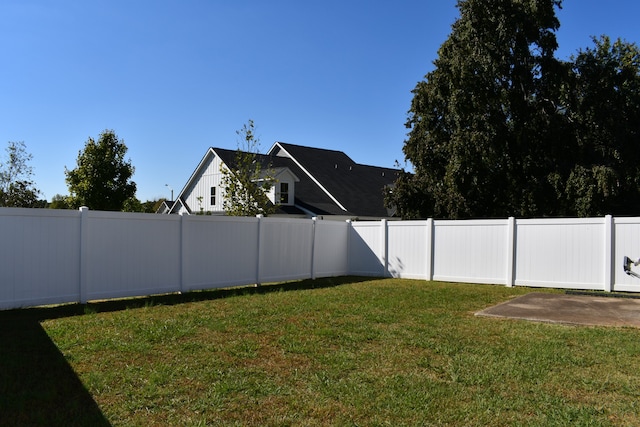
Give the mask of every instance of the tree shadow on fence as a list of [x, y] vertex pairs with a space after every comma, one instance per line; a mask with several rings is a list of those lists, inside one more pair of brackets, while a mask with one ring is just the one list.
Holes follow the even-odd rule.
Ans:
[[40, 324], [44, 320], [82, 315], [88, 312], [111, 312], [152, 305], [169, 305], [218, 299], [232, 296], [325, 288], [368, 280], [372, 277], [334, 277], [249, 287], [229, 288], [99, 302], [91, 302], [85, 305], [78, 304], [0, 311], [0, 426], [75, 426], [111, 426], [91, 395], [55, 344]]

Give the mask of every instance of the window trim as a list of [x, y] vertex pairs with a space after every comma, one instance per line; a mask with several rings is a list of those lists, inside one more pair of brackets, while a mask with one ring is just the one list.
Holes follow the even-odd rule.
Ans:
[[279, 203], [282, 204], [290, 204], [289, 200], [290, 198], [289, 183], [287, 182], [281, 182], [280, 185]]

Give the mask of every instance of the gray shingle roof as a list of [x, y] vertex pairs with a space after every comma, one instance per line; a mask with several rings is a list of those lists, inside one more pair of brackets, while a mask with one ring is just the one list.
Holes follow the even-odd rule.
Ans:
[[[357, 217], [388, 217], [389, 213], [384, 206], [383, 195], [383, 187], [394, 184], [399, 170], [358, 164], [341, 151], [322, 149], [277, 142], [267, 154], [256, 154], [256, 159], [261, 162], [262, 169], [287, 167], [301, 180], [295, 184], [295, 205], [319, 215], [339, 215]], [[213, 150], [230, 169], [234, 167], [237, 150], [213, 148]], [[282, 211], [287, 213], [292, 207], [281, 207]]]
[[[358, 164], [341, 151], [314, 148], [279, 142], [272, 147], [272, 152], [283, 149], [292, 157], [311, 175], [345, 208], [349, 214], [356, 216], [385, 217], [389, 216], [383, 200], [383, 188], [395, 182], [399, 170], [395, 169]], [[307, 184], [317, 186], [310, 178], [306, 185], [296, 185], [296, 197], [300, 193], [301, 204], [307, 203], [335, 214], [346, 214], [332, 201], [326, 206], [326, 199], [310, 199], [306, 196]], [[302, 184], [302, 178], [299, 171], [292, 169], [301, 179]]]

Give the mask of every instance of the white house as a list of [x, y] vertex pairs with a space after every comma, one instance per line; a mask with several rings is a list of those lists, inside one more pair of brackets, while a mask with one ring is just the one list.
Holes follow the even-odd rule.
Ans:
[[[327, 219], [374, 219], [391, 217], [392, 213], [384, 207], [383, 196], [383, 189], [394, 184], [398, 170], [357, 164], [342, 152], [301, 146], [276, 142], [266, 155], [257, 155], [257, 159], [275, 175], [276, 184], [268, 193], [269, 200], [279, 207], [275, 216], [323, 217]], [[237, 151], [218, 148], [209, 148], [181, 191], [175, 201], [167, 203], [159, 209], [159, 213], [172, 213], [195, 214], [199, 213], [224, 214], [223, 207], [224, 192], [222, 166], [232, 170]]]

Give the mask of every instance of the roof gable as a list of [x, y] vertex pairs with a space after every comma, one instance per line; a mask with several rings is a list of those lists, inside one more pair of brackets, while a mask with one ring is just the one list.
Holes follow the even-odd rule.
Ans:
[[276, 181], [289, 181], [298, 182], [301, 180], [287, 167], [282, 166], [278, 167], [273, 167], [261, 170], [261, 176], [263, 177], [267, 175], [271, 175]]
[[399, 170], [358, 164], [342, 152], [333, 150], [320, 149], [278, 142], [271, 148], [269, 153], [276, 157], [289, 157], [315, 182], [340, 206], [344, 208], [343, 214], [347, 213], [359, 216], [385, 217], [390, 215], [384, 205], [383, 188], [394, 184]]
[[[282, 176], [292, 176], [295, 182], [294, 205], [316, 215], [335, 215], [357, 217], [387, 217], [391, 215], [384, 206], [383, 188], [394, 184], [399, 170], [358, 164], [341, 151], [314, 148], [279, 142], [275, 142], [267, 154], [256, 154], [256, 160], [260, 162], [264, 172], [269, 169], [275, 174], [285, 174]], [[172, 208], [172, 212], [182, 209], [191, 212], [183, 196], [197, 183], [216, 155], [223, 164], [233, 171], [236, 161], [237, 150], [210, 147], [207, 151], [178, 196]]]

